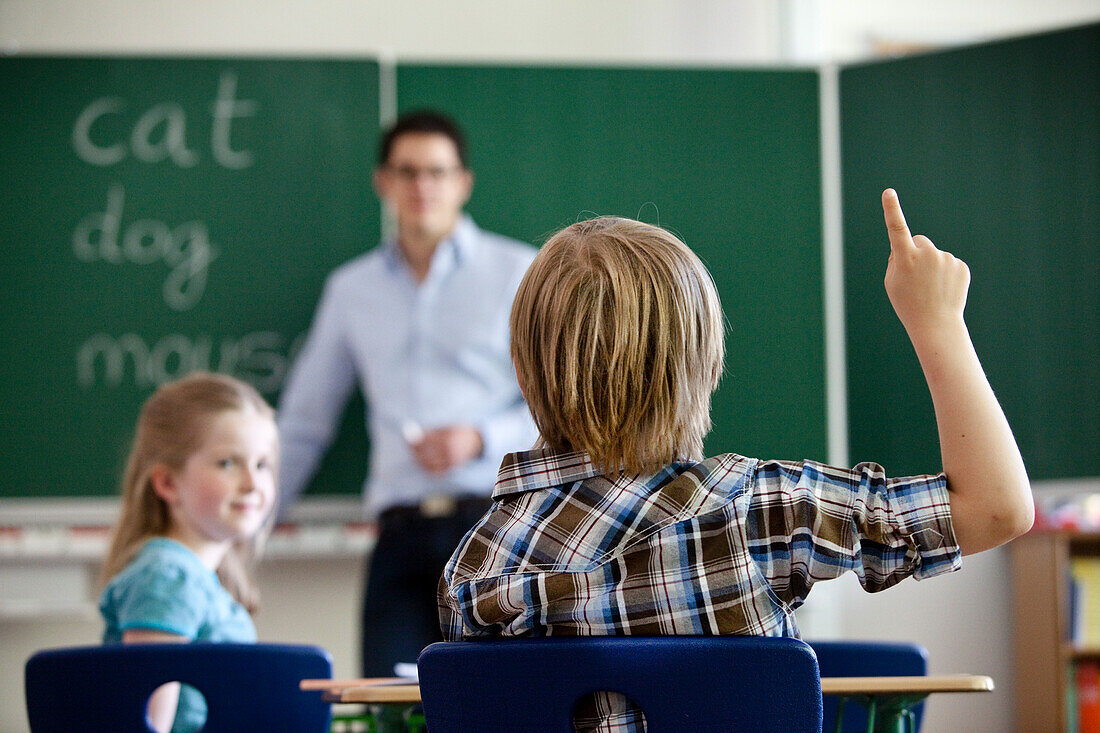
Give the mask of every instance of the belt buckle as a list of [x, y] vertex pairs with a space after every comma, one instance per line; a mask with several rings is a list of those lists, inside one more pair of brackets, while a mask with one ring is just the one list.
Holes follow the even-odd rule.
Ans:
[[445, 494], [435, 494], [422, 498], [418, 506], [420, 514], [424, 517], [430, 519], [448, 517], [454, 515], [457, 509], [457, 501], [454, 496]]

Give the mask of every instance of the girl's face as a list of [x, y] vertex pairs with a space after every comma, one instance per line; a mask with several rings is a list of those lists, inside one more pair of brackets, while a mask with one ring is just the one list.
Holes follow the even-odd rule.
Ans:
[[228, 545], [231, 541], [249, 538], [260, 529], [273, 506], [276, 494], [275, 467], [277, 439], [276, 427], [271, 419], [250, 409], [226, 411], [211, 418], [205, 439], [178, 472], [165, 467], [153, 477], [157, 492], [169, 505], [173, 522], [172, 536], [199, 552], [211, 543]]

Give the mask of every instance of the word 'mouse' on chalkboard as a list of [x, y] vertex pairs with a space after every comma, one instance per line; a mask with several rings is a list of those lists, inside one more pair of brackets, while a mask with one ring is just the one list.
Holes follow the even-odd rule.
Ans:
[[115, 493], [118, 473], [140, 404], [156, 386], [195, 369], [219, 370], [250, 381], [274, 401], [329, 270], [378, 241], [378, 206], [369, 185], [378, 125], [378, 67], [374, 62], [264, 59], [9, 58], [0, 60], [0, 168], [6, 184], [0, 203], [0, 266], [9, 278], [2, 315], [6, 346], [0, 369], [0, 397], [6, 408], [0, 448], [0, 496], [106, 496]]

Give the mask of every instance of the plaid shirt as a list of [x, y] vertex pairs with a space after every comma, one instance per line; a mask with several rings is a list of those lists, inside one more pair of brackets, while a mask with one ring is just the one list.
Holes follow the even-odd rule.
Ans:
[[[854, 570], [866, 591], [881, 591], [911, 575], [919, 580], [959, 568], [961, 556], [953, 534], [945, 475], [888, 479], [879, 465], [866, 463], [844, 470], [812, 462], [761, 461], [729, 453], [695, 463], [675, 463], [654, 475], [607, 478], [583, 455], [534, 450], [506, 455], [500, 469], [490, 512], [465, 536], [446, 567], [439, 588], [441, 626], [446, 639], [566, 635], [723, 635], [799, 636], [792, 612], [803, 603], [813, 583]], [[602, 695], [588, 708], [601, 730], [637, 730], [636, 710], [624, 709], [611, 695]]]

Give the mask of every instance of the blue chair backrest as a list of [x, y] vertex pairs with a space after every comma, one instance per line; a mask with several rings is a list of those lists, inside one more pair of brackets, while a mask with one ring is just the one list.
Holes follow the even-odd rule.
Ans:
[[[919, 644], [903, 642], [846, 641], [809, 641], [817, 656], [821, 677], [886, 676], [927, 676], [927, 651]], [[866, 731], [866, 710], [854, 701], [845, 704], [842, 731]], [[834, 730], [838, 700], [835, 696], [824, 696], [823, 730], [830, 733]], [[915, 726], [913, 733], [919, 730], [924, 704], [920, 703], [912, 708], [915, 715]]]
[[625, 694], [643, 709], [649, 733], [680, 733], [684, 731], [706, 731], [766, 733], [818, 733], [822, 727], [820, 682], [816, 660], [810, 647], [797, 639], [746, 637], [561, 637], [437, 643], [427, 647], [418, 658], [418, 672], [425, 716], [430, 733], [506, 732], [543, 733], [571, 733], [574, 704], [592, 692], [606, 690]]
[[155, 644], [86, 646], [45, 650], [34, 653], [25, 666], [25, 685], [28, 716], [32, 733], [84, 731], [147, 732], [146, 707], [151, 693], [165, 682], [180, 681], [200, 690], [209, 708], [203, 733], [240, 733], [244, 731], [300, 733], [328, 731], [332, 708], [316, 693], [302, 692], [297, 685], [303, 678], [332, 678], [331, 655], [315, 646], [271, 644], [205, 643], [177, 644]]

